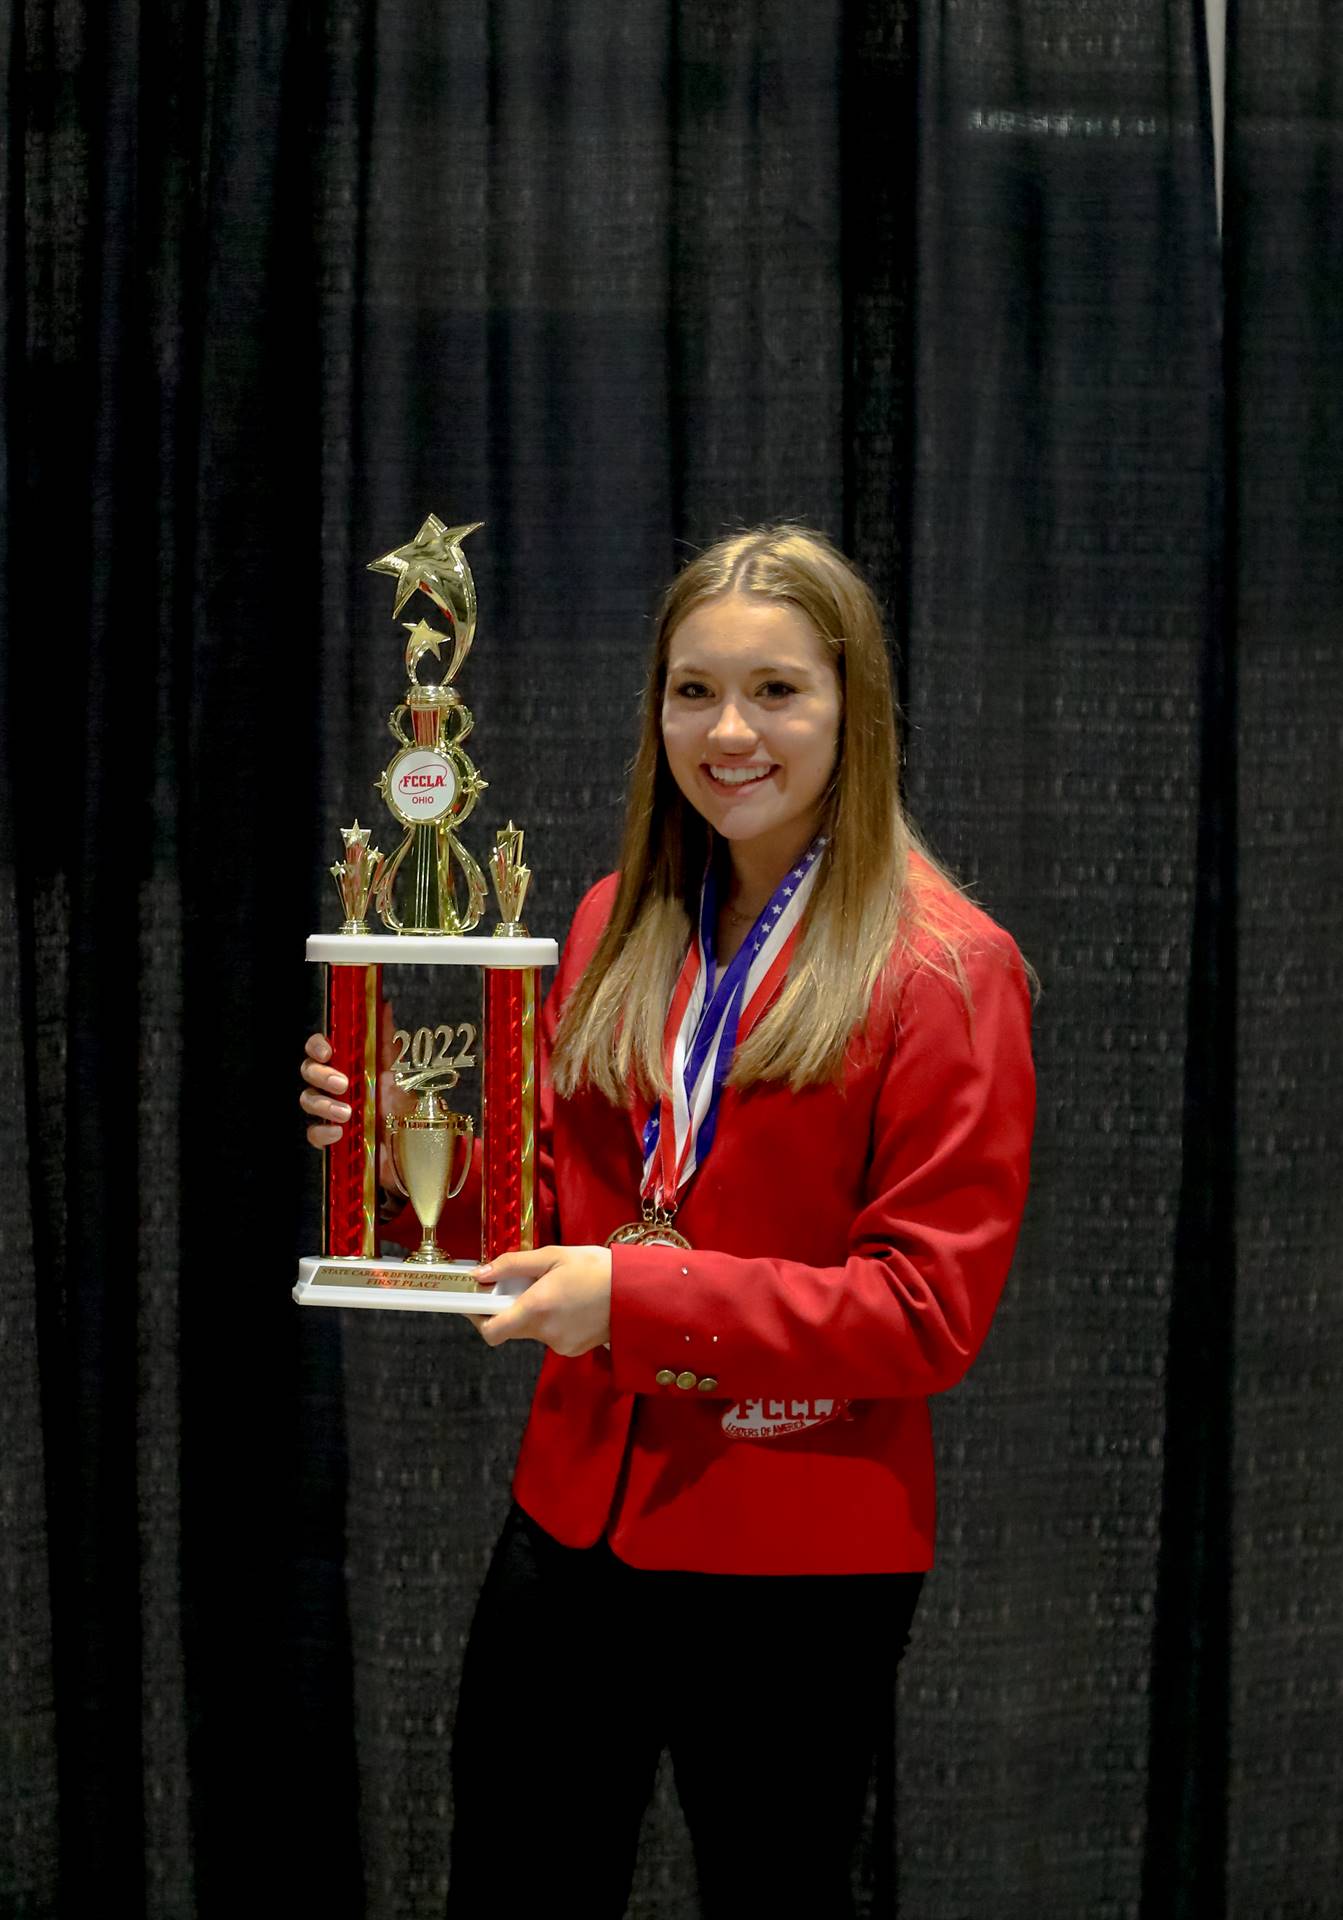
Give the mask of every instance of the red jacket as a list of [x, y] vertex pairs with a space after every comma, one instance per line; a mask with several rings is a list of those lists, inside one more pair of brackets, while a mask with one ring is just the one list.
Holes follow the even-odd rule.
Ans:
[[[580, 1547], [606, 1534], [617, 1556], [639, 1567], [770, 1574], [916, 1571], [932, 1565], [935, 1478], [927, 1397], [957, 1383], [982, 1344], [1012, 1256], [1026, 1191], [1034, 1102], [1028, 981], [1014, 942], [981, 911], [961, 905], [972, 1011], [956, 985], [924, 966], [878, 997], [868, 1033], [852, 1042], [843, 1082], [794, 1094], [784, 1084], [725, 1090], [713, 1150], [684, 1195], [675, 1221], [694, 1249], [614, 1248], [610, 1346], [574, 1360], [546, 1354], [514, 1478], [517, 1502], [557, 1540]], [[591, 1089], [559, 1101], [543, 1079], [541, 1220], [552, 1241], [598, 1245], [638, 1214], [644, 1104], [619, 1110]], [[545, 1008], [546, 1044], [609, 916], [616, 884], [610, 875], [581, 902]]]

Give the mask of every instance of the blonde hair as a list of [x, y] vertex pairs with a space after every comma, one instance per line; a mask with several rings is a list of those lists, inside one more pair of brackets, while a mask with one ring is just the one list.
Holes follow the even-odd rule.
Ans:
[[787, 602], [809, 618], [837, 671], [842, 703], [836, 766], [823, 805], [824, 848], [803, 931], [780, 996], [737, 1050], [729, 1082], [786, 1081], [795, 1089], [838, 1078], [853, 1033], [864, 1024], [878, 980], [893, 958], [926, 960], [967, 988], [953, 924], [945, 912], [958, 890], [918, 840], [899, 795], [899, 742], [886, 643], [876, 598], [856, 570], [821, 533], [784, 523], [735, 534], [701, 553], [673, 580], [660, 607], [628, 800], [617, 891], [609, 922], [561, 1017], [552, 1066], [556, 1089], [565, 1096], [590, 1083], [619, 1105], [633, 1082], [651, 1096], [663, 1091], [662, 1041], [667, 1007], [688, 943], [710, 843], [709, 827], [676, 787], [662, 744], [661, 715], [671, 638], [692, 609], [733, 593]]

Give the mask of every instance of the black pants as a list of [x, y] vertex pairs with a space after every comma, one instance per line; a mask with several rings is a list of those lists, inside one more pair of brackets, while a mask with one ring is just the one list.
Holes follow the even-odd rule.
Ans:
[[890, 1701], [924, 1575], [732, 1576], [636, 1570], [619, 1562], [604, 1543], [586, 1551], [562, 1547], [516, 1508], [509, 1517], [484, 1585], [466, 1652], [453, 1747], [455, 1821], [448, 1912], [452, 1920], [575, 1911], [588, 1920], [617, 1920], [625, 1912], [640, 1827], [661, 1753], [668, 1748], [695, 1852], [702, 1913], [712, 1920], [754, 1912], [835, 1920], [852, 1913], [850, 1874], [874, 1753], [890, 1726]]

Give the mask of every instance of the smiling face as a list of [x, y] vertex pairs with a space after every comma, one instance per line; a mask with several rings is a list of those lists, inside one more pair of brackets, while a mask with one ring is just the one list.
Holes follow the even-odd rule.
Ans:
[[735, 591], [698, 604], [671, 634], [661, 714], [662, 741], [673, 778], [684, 797], [730, 846], [740, 875], [743, 855], [759, 875], [781, 874], [802, 853], [818, 829], [838, 749], [842, 696], [835, 661], [810, 620], [793, 603]]

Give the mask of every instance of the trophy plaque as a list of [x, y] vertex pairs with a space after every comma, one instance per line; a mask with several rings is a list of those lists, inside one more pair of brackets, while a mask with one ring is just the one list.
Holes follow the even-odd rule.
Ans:
[[[342, 831], [344, 857], [330, 868], [343, 907], [340, 932], [309, 937], [306, 958], [326, 968], [326, 1029], [334, 1066], [347, 1078], [351, 1117], [326, 1155], [322, 1255], [302, 1258], [294, 1298], [303, 1305], [497, 1312], [522, 1286], [478, 1289], [472, 1270], [499, 1252], [533, 1246], [536, 1131], [536, 1030], [540, 970], [558, 959], [555, 941], [530, 937], [522, 916], [531, 871], [523, 862], [523, 834], [510, 820], [486, 861], [501, 917], [491, 933], [477, 933], [487, 902], [486, 874], [458, 834], [486, 784], [463, 748], [474, 722], [454, 683], [476, 636], [476, 593], [461, 542], [482, 523], [449, 528], [431, 514], [412, 541], [369, 564], [398, 580], [392, 618], [421, 589], [452, 624], [449, 634], [423, 620], [406, 623], [406, 692], [387, 718], [397, 749], [376, 784], [392, 820], [397, 843], [384, 855], [358, 820]], [[386, 1208], [398, 1204], [403, 1224], [413, 1221], [419, 1245], [388, 1258], [379, 1242]], [[442, 664], [439, 680], [419, 679], [426, 655]], [[371, 913], [387, 931], [372, 931]]]

